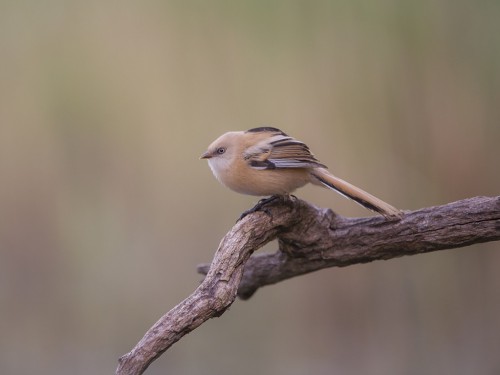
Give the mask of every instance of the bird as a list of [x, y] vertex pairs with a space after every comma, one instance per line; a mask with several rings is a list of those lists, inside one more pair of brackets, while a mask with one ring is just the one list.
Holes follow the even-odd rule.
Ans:
[[235, 192], [248, 195], [265, 197], [288, 196], [297, 189], [309, 183], [330, 189], [354, 201], [367, 209], [382, 215], [388, 219], [401, 218], [402, 211], [346, 181], [339, 178], [330, 173], [325, 165], [318, 161], [306, 144], [292, 137], [275, 127], [264, 126], [254, 128], [244, 131], [230, 131], [217, 138], [199, 158], [207, 159], [210, 169], [219, 182]]

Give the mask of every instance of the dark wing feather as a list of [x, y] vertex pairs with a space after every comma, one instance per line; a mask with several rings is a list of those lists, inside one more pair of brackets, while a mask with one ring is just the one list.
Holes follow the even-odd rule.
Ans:
[[259, 127], [250, 129], [245, 132], [250, 133], [254, 133], [267, 132], [279, 134], [285, 136], [287, 136], [284, 132], [279, 129], [272, 127], [266, 126], [262, 126], [264, 127]]
[[250, 166], [257, 169], [301, 168], [309, 168], [326, 167], [318, 161], [310, 151], [307, 145], [290, 137], [286, 136], [280, 134], [259, 143], [255, 146], [249, 148], [245, 153], [245, 157], [248, 161]]

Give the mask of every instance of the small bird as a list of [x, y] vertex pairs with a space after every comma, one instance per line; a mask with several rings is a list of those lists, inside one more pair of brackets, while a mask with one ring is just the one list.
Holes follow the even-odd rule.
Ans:
[[293, 138], [277, 128], [271, 127], [258, 127], [244, 131], [238, 131], [228, 132], [216, 139], [199, 158], [206, 159], [215, 177], [224, 185], [230, 189], [239, 193], [256, 196], [285, 196], [290, 194], [298, 188], [310, 183], [331, 189], [367, 208], [388, 218], [398, 218], [402, 215], [401, 211], [357, 187], [329, 173], [326, 166], [320, 163], [310, 151], [307, 145]]

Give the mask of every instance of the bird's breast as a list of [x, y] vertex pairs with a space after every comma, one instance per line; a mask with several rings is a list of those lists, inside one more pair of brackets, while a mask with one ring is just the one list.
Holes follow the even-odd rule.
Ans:
[[228, 164], [219, 163], [214, 165], [210, 164], [212, 170], [217, 179], [224, 185], [236, 192], [243, 194], [258, 196], [282, 195], [291, 193], [298, 188], [303, 186], [310, 181], [310, 177], [309, 170], [301, 168], [275, 169], [264, 170], [251, 168], [244, 159]]

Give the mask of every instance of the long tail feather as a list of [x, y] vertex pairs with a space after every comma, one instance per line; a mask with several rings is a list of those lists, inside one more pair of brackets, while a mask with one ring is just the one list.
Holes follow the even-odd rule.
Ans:
[[402, 212], [389, 204], [357, 187], [331, 174], [325, 168], [315, 168], [311, 170], [311, 174], [313, 177], [313, 183], [327, 187], [356, 202], [366, 208], [389, 218], [399, 218], [402, 216]]

